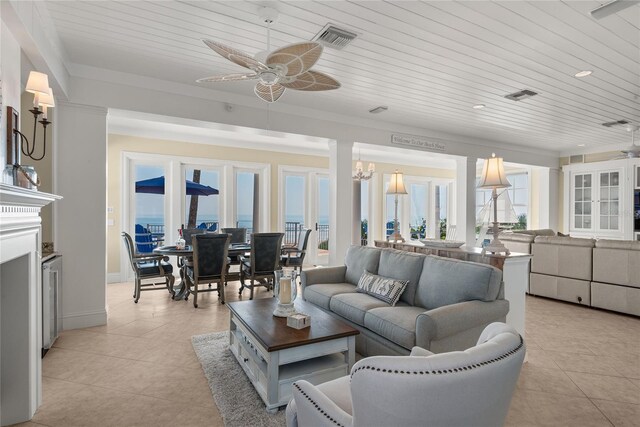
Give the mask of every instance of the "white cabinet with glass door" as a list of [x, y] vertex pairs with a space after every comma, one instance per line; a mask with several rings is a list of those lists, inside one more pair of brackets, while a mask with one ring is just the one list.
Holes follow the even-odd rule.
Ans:
[[571, 235], [577, 237], [592, 237], [617, 239], [632, 238], [627, 219], [630, 215], [625, 214], [628, 203], [627, 193], [631, 193], [631, 182], [627, 183], [629, 177], [624, 165], [620, 166], [613, 162], [574, 165], [565, 168], [565, 176], [568, 181], [565, 185], [565, 190], [568, 194], [565, 198], [565, 208], [568, 215], [569, 230]]

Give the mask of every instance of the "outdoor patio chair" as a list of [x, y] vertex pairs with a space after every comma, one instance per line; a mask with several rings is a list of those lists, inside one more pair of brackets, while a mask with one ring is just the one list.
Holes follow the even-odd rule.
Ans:
[[[168, 262], [169, 257], [161, 255], [151, 254], [141, 254], [136, 252], [132, 238], [128, 233], [122, 231], [122, 236], [127, 250], [131, 266], [134, 272], [134, 281], [135, 285], [133, 297], [136, 304], [139, 300], [141, 292], [144, 291], [166, 289], [173, 295], [174, 293], [173, 287], [175, 279], [173, 275], [173, 266]], [[152, 283], [142, 283], [145, 281], [158, 278], [164, 279], [164, 283], [156, 283], [155, 279]], [[157, 287], [163, 285], [165, 287]]]
[[157, 245], [153, 238], [153, 236], [151, 232], [140, 224], [135, 224], [135, 235], [136, 253], [152, 253], [153, 250]]
[[[220, 234], [209, 233], [205, 234], [195, 234], [192, 241], [193, 251], [193, 264], [187, 266], [187, 273], [186, 278], [190, 293], [193, 293], [193, 304], [196, 309], [198, 306], [198, 292], [206, 292], [217, 291], [222, 304], [225, 304], [224, 284], [228, 266], [228, 252], [230, 237], [225, 234]], [[209, 285], [209, 289], [199, 289], [200, 284], [205, 284]], [[216, 288], [211, 288], [211, 283], [217, 283]]]
[[[284, 233], [253, 233], [251, 236], [251, 246], [250, 257], [241, 256], [240, 276], [241, 286], [239, 292], [240, 296], [245, 288], [250, 288], [250, 299], [253, 299], [254, 287], [259, 286], [263, 286], [269, 289], [272, 287], [274, 278], [274, 271], [279, 268], [281, 252], [281, 247]], [[245, 284], [245, 278], [250, 278], [250, 285]], [[258, 281], [257, 285], [254, 281]]]
[[281, 251], [281, 265], [287, 267], [292, 267], [301, 271], [302, 271], [302, 267], [306, 253], [308, 241], [311, 231], [310, 229], [301, 229], [297, 238], [297, 247], [283, 247]]

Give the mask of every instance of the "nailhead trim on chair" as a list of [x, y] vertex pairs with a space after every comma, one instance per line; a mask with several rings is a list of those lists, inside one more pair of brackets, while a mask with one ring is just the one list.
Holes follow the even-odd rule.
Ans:
[[506, 353], [491, 360], [467, 366], [444, 370], [420, 371], [411, 371], [397, 370], [383, 369], [365, 365], [359, 367], [351, 373], [351, 379], [359, 370], [364, 370], [379, 371], [384, 373], [403, 374], [411, 374], [422, 375], [437, 374], [454, 373], [471, 370], [486, 365], [493, 363], [506, 358], [518, 352], [524, 345], [522, 337], [520, 335], [520, 344], [514, 349]]
[[328, 414], [312, 399], [300, 388], [298, 384], [294, 383], [293, 385], [307, 400], [313, 404], [316, 409], [334, 424], [340, 427], [345, 427]]

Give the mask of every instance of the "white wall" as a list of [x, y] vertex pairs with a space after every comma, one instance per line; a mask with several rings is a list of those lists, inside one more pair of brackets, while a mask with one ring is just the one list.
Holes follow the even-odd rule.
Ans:
[[54, 145], [57, 173], [54, 178], [54, 192], [65, 198], [57, 203], [54, 221], [54, 238], [57, 248], [63, 255], [64, 278], [63, 283], [63, 329], [71, 329], [106, 324], [106, 220], [107, 168], [107, 109], [90, 106], [59, 102], [57, 106], [57, 116]]
[[0, 163], [3, 169], [6, 162], [6, 107], [11, 106], [15, 108], [19, 111], [21, 103], [20, 97], [21, 87], [21, 57], [20, 46], [4, 21], [2, 21], [0, 33], [0, 67], [2, 74], [0, 77], [2, 80], [2, 106], [3, 110], [0, 128]]

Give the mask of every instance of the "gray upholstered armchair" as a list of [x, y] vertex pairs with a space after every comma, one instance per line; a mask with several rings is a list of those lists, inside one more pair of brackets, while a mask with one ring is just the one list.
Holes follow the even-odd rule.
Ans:
[[376, 356], [362, 359], [353, 366], [351, 375], [315, 386], [305, 381], [294, 382], [292, 392], [293, 398], [287, 407], [287, 427], [345, 426], [496, 426], [503, 425], [525, 356], [525, 345], [520, 335], [511, 327], [503, 323], [492, 323], [484, 329], [476, 346], [464, 351], [435, 354], [415, 346], [410, 356]]

